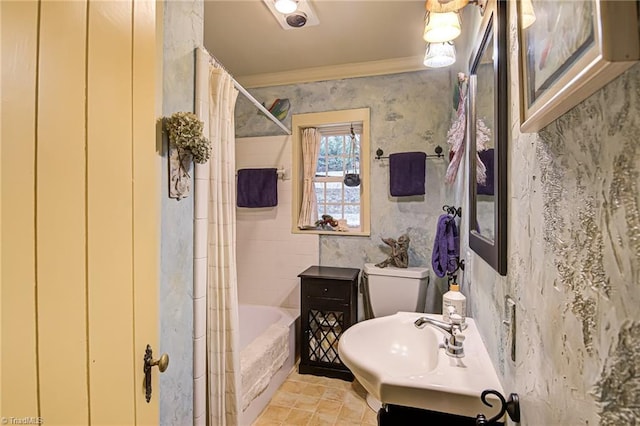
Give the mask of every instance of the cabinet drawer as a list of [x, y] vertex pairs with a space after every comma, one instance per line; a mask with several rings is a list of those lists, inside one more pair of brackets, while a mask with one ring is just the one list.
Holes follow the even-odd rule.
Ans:
[[339, 284], [316, 281], [317, 282], [305, 283], [303, 294], [308, 298], [317, 298], [337, 300], [348, 302], [350, 297], [350, 287], [347, 283], [343, 284]]

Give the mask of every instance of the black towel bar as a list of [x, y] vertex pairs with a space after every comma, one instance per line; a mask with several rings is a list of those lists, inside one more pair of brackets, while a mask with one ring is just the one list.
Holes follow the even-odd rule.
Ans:
[[[426, 154], [427, 159], [428, 158], [443, 158], [444, 156], [443, 152], [443, 148], [439, 145], [434, 148], [435, 154]], [[390, 158], [388, 156], [384, 156], [384, 151], [380, 148], [376, 149], [376, 154], [375, 159], [378, 160], [382, 159], [386, 159]]]

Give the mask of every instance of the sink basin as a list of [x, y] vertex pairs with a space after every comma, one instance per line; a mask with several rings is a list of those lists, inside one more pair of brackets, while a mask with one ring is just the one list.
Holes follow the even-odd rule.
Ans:
[[341, 360], [370, 394], [383, 403], [394, 404], [471, 417], [483, 412], [489, 418], [499, 411], [500, 401], [491, 394], [487, 398], [495, 408], [486, 407], [479, 398], [483, 390], [492, 389], [505, 394], [473, 320], [467, 317], [464, 344], [465, 357], [461, 358], [451, 358], [439, 346], [446, 334], [430, 325], [420, 329], [414, 326], [414, 321], [423, 315], [442, 321], [442, 315], [407, 312], [399, 312], [393, 315], [362, 321], [347, 329], [341, 336], [338, 349]]

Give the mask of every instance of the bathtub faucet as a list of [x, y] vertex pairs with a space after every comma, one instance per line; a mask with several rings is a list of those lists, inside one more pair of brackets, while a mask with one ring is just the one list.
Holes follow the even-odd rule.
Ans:
[[449, 315], [450, 322], [441, 321], [426, 317], [419, 317], [413, 324], [418, 328], [423, 328], [425, 324], [433, 327], [445, 333], [444, 342], [441, 346], [445, 349], [445, 353], [449, 356], [456, 358], [460, 358], [464, 357], [464, 353], [463, 342], [465, 338], [464, 334], [462, 333], [463, 325], [463, 320], [461, 316], [455, 312]]

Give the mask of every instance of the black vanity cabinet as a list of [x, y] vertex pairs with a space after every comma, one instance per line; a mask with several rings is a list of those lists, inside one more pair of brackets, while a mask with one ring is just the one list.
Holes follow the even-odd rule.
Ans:
[[338, 343], [341, 333], [357, 321], [357, 297], [359, 269], [318, 266], [312, 266], [298, 275], [301, 280], [301, 324], [299, 373], [319, 375], [346, 380], [353, 380], [353, 375], [341, 361], [338, 354]]

